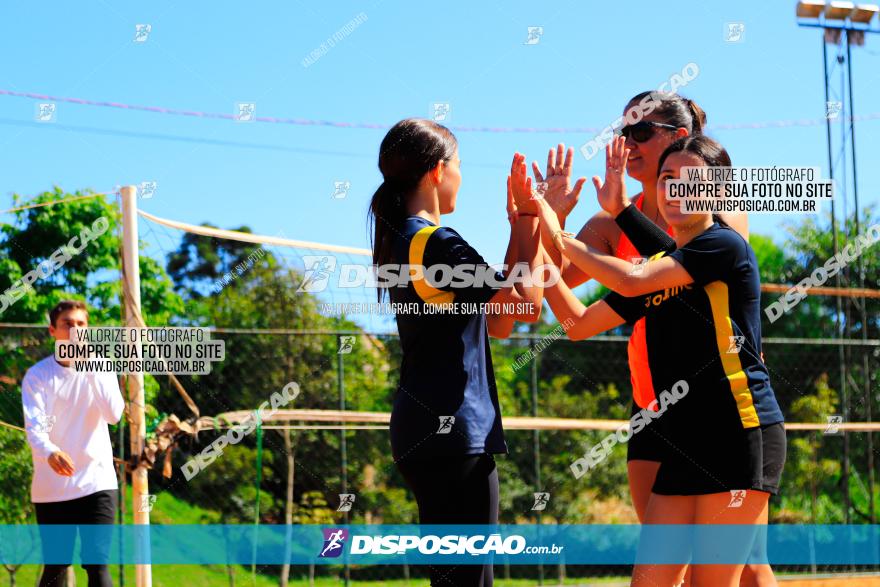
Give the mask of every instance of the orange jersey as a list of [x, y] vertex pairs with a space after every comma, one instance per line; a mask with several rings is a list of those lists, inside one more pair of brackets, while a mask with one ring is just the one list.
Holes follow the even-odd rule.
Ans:
[[[645, 325], [645, 319], [641, 318], [634, 324], [627, 351], [634, 401], [639, 407], [644, 408], [648, 407], [656, 397], [649, 365]], [[621, 233], [615, 252], [616, 257], [630, 262], [635, 258], [643, 257], [625, 234]], [[643, 206], [644, 195], [640, 194], [633, 204], [641, 211]], [[671, 227], [667, 227], [667, 233], [671, 234]]]

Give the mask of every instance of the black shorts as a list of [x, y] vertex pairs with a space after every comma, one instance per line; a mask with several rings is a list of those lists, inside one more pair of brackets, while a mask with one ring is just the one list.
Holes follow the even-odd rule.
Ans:
[[[70, 562], [61, 563], [55, 560], [60, 557], [63, 561], [72, 561], [77, 534], [81, 534], [82, 559], [96, 561], [82, 566], [86, 568], [104, 563], [109, 560], [109, 554], [118, 502], [118, 490], [102, 490], [80, 498], [56, 502], [34, 503], [37, 522], [43, 532], [44, 559], [50, 558], [59, 564], [70, 564]], [[54, 525], [64, 525], [63, 529], [49, 527]], [[92, 524], [99, 527], [92, 528]]]
[[[664, 448], [669, 444], [659, 432], [659, 427], [658, 422], [653, 422], [644, 427], [639, 433], [630, 436], [627, 445], [627, 461], [640, 460], [659, 462], [663, 461]], [[633, 399], [631, 413], [632, 417], [641, 410]]]
[[786, 456], [786, 438], [784, 424], [780, 422], [755, 428], [732, 430], [706, 428], [696, 433], [691, 429], [687, 435], [679, 435], [667, 446], [652, 492], [662, 495], [702, 495], [733, 490], [751, 489], [777, 495], [780, 479]]

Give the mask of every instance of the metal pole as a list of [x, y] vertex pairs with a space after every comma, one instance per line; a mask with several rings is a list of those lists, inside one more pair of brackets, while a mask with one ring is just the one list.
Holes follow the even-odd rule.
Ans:
[[[536, 355], [531, 363], [530, 376], [530, 383], [532, 399], [532, 415], [536, 417], [538, 414], [538, 358]], [[538, 430], [533, 430], [533, 439], [534, 472], [537, 491], [542, 491], [542, 485], [540, 461], [540, 436]], [[544, 571], [543, 564], [538, 564], [538, 585], [543, 585], [544, 575]], [[537, 511], [537, 523], [540, 525], [542, 521], [542, 515], [540, 510]], [[529, 339], [530, 348], [535, 349], [536, 342], [534, 338]]]
[[[840, 342], [838, 348], [840, 387], [839, 392], [841, 396], [842, 410], [845, 414], [846, 393], [845, 388], [846, 366], [841, 319], [843, 312], [841, 297], [839, 293], [835, 297], [836, 304], [835, 321], [835, 330]], [[847, 441], [846, 430], [844, 432], [844, 459], [842, 476], [843, 486], [845, 517], [848, 524], [849, 516], [848, 468]], [[826, 133], [829, 174], [829, 179], [834, 180], [834, 165], [831, 122], [826, 110]], [[823, 32], [822, 43], [825, 101], [827, 106], [830, 95], [830, 83], [827, 59], [827, 44]], [[831, 219], [833, 251], [835, 256], [839, 253], [839, 246], [835, 201], [831, 199]], [[840, 270], [835, 274], [835, 284], [837, 288], [842, 287]]]
[[[126, 477], [126, 468], [124, 458], [124, 430], [125, 418], [124, 413], [118, 424], [117, 429], [118, 434], [117, 439], [120, 479], [120, 484], [118, 506], [118, 523], [121, 530], [125, 523], [124, 512], [125, 514], [124, 502], [125, 504], [127, 478]], [[120, 532], [119, 550], [120, 560], [118, 567], [119, 579], [119, 583], [120, 587], [124, 587], [125, 583], [125, 578], [123, 560], [124, 543], [122, 539], [123, 532]]]
[[[342, 347], [342, 336], [337, 336], [337, 381], [338, 385], [340, 410], [344, 412], [346, 408], [344, 378], [344, 368]], [[342, 493], [348, 493], [347, 478], [347, 451], [345, 430], [344, 428], [340, 430], [341, 483], [342, 483]], [[346, 562], [344, 566], [344, 585], [348, 587], [350, 583], [350, 565]], [[344, 524], [349, 525], [349, 514], [347, 510], [344, 513]]]
[[[852, 174], [854, 201], [854, 228], [857, 235], [861, 233], [857, 175], [856, 146], [854, 127], [854, 106], [851, 45], [849, 36], [847, 32], [847, 73], [849, 98], [851, 154], [852, 158]], [[869, 504], [870, 523], [875, 524], [875, 510], [874, 497], [875, 475], [873, 454], [873, 434], [869, 431], [867, 435], [868, 474]], [[867, 421], [871, 421], [871, 404], [869, 363], [866, 348], [863, 348], [863, 400], [865, 404], [866, 416]], [[867, 318], [866, 298], [860, 301], [859, 307], [862, 326], [862, 340], [867, 341], [868, 316]], [[863, 260], [860, 255], [857, 260], [860, 287], [864, 289], [865, 277]]]
[[[136, 186], [125, 186], [120, 189], [122, 205], [123, 227], [122, 239], [123, 253], [124, 287], [126, 326], [137, 327], [141, 308], [140, 289]], [[128, 374], [130, 421], [130, 438], [131, 454], [136, 463], [143, 451], [146, 431], [144, 408], [145, 406], [143, 373]], [[140, 506], [146, 503], [144, 497], [148, 495], [148, 484], [147, 469], [139, 465], [132, 473], [132, 510], [135, 525], [150, 525], [148, 508]], [[150, 565], [136, 565], [136, 587], [152, 587]], [[138, 543], [139, 548], [146, 548], [150, 545], [146, 533]]]
[[[849, 479], [850, 475], [850, 438], [848, 431], [844, 430], [843, 439], [843, 472], [842, 479], [844, 487], [845, 523], [850, 525], [851, 517], [851, 500]], [[843, 420], [846, 422], [850, 421], [850, 415], [848, 391], [849, 371], [849, 347], [842, 347], [843, 365], [841, 381], [841, 388]], [[850, 297], [845, 300], [841, 334], [842, 338], [849, 339], [852, 327], [851, 310], [852, 303]], [[846, 128], [845, 119], [841, 122], [841, 146], [843, 171], [841, 179], [846, 195]], [[847, 223], [847, 199], [843, 198], [843, 215], [842, 227], [844, 236], [848, 239], [849, 235]], [[847, 43], [848, 35], [844, 30], [838, 42], [837, 64], [842, 66], [844, 58], [840, 48], [840, 42]], [[850, 287], [850, 266], [846, 264], [838, 274], [843, 274], [843, 280], [846, 286]], [[840, 94], [843, 99], [846, 94], [844, 74], [841, 70], [841, 78]], [[852, 117], [853, 113], [844, 108], [843, 112]]]

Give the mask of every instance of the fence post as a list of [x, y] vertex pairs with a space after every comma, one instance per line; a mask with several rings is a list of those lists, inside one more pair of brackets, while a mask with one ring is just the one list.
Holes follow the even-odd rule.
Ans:
[[[538, 357], [536, 353], [531, 363], [530, 373], [531, 377], [532, 416], [537, 417], [538, 413]], [[542, 485], [540, 464], [540, 434], [536, 428], [533, 432], [534, 471], [536, 487], [538, 491], [543, 490]], [[538, 564], [538, 585], [543, 585], [544, 573], [543, 563]], [[542, 521], [541, 509], [537, 511], [537, 522], [539, 526]], [[537, 341], [533, 338], [529, 338], [529, 346], [534, 349]]]
[[[122, 207], [123, 288], [126, 326], [134, 327], [138, 326], [141, 307], [140, 290], [138, 238], [136, 186], [125, 186], [120, 188]], [[138, 462], [145, 446], [145, 415], [144, 378], [142, 373], [134, 373], [127, 376], [129, 388], [130, 440], [131, 454], [135, 462]], [[132, 509], [134, 524], [148, 526], [150, 521], [148, 508], [140, 506], [145, 503], [143, 497], [148, 495], [148, 482], [147, 469], [143, 466], [137, 466], [132, 472]], [[136, 587], [151, 587], [151, 566], [147, 564], [135, 565]], [[148, 548], [149, 544], [148, 534], [138, 534], [138, 548]]]
[[[342, 335], [337, 335], [337, 380], [339, 396], [339, 403], [340, 409], [343, 413], [346, 408], [344, 379], [343, 346], [343, 340]], [[341, 473], [342, 493], [348, 493], [347, 482], [347, 453], [345, 425], [343, 422], [340, 431], [340, 445]], [[346, 562], [344, 566], [344, 585], [348, 587], [350, 583], [350, 565]], [[343, 512], [344, 514], [344, 524], [349, 525], [349, 514], [347, 510]]]
[[[117, 428], [117, 441], [119, 465], [119, 497], [117, 507], [119, 528], [123, 529], [125, 522], [126, 476], [126, 464], [124, 458], [124, 431], [125, 419], [123, 416], [118, 423]], [[119, 531], [119, 563], [118, 567], [119, 577], [118, 582], [120, 587], [125, 587], [125, 568], [123, 564], [124, 542], [124, 532]], [[127, 390], [124, 377], [120, 377], [121, 384], [120, 388]]]

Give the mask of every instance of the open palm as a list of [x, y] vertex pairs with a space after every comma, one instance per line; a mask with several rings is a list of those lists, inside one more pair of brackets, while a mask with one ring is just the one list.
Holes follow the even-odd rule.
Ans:
[[626, 172], [626, 166], [630, 151], [625, 145], [626, 138], [619, 135], [606, 146], [606, 170], [604, 184], [598, 175], [591, 178], [597, 191], [597, 198], [601, 207], [607, 212], [615, 216], [626, 207], [627, 199], [624, 177]]
[[572, 164], [574, 149], [570, 147], [566, 152], [564, 144], [560, 143], [556, 150], [549, 149], [546, 172], [543, 176], [536, 161], [532, 163], [534, 176], [537, 183], [547, 183], [544, 198], [551, 208], [563, 222], [576, 205], [586, 178], [579, 178], [572, 188], [571, 183]]

